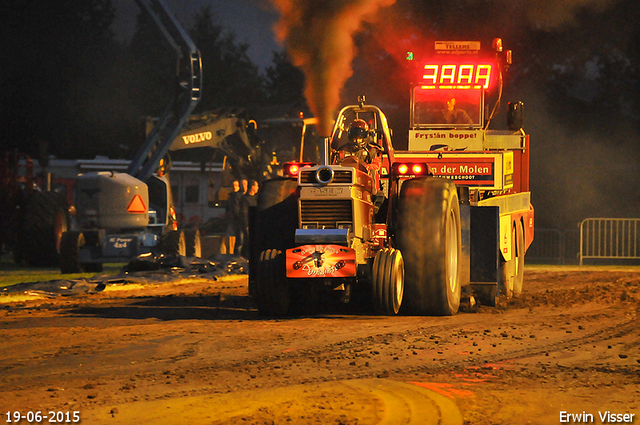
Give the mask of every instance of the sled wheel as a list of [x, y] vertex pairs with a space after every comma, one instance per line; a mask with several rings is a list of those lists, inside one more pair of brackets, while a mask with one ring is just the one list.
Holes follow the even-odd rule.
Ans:
[[405, 281], [405, 304], [409, 313], [425, 315], [454, 315], [459, 309], [461, 293], [461, 231], [459, 201], [455, 184], [445, 179], [435, 178], [422, 178], [405, 181], [401, 189], [398, 207], [396, 241], [404, 259]]
[[376, 313], [386, 315], [397, 315], [402, 304], [404, 292], [404, 264], [401, 252], [393, 248], [389, 249], [386, 248], [379, 251], [374, 259], [372, 280], [373, 282], [373, 302]]
[[185, 255], [189, 257], [196, 257], [201, 258], [202, 254], [201, 247], [201, 240], [200, 231], [197, 229], [184, 229], [185, 249]]

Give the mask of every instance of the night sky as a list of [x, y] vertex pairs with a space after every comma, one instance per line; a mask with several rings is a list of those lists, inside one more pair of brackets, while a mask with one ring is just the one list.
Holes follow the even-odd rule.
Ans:
[[[540, 228], [575, 228], [578, 221], [590, 216], [638, 216], [640, 210], [640, 31], [636, 22], [640, 12], [638, 0], [369, 0], [165, 0], [184, 27], [190, 28], [193, 15], [209, 5], [216, 19], [214, 23], [235, 34], [237, 42], [249, 44], [248, 56], [263, 72], [272, 65], [273, 52], [284, 49], [276, 40], [274, 29], [282, 16], [288, 16], [289, 26], [279, 24], [280, 34], [290, 48], [289, 54], [305, 72], [315, 68], [314, 58], [324, 57], [323, 68], [330, 73], [346, 64], [341, 75], [315, 79], [319, 94], [338, 89], [340, 95], [320, 100], [328, 116], [335, 117], [332, 110], [355, 102], [357, 95], [366, 94], [367, 101], [384, 109], [395, 132], [394, 143], [401, 146], [409, 119], [391, 117], [407, 110], [408, 82], [399, 65], [407, 51], [430, 45], [436, 40], [481, 40], [489, 44], [494, 37], [502, 37], [506, 49], [512, 49], [514, 60], [505, 88], [505, 101], [524, 101], [525, 109], [524, 129], [531, 135], [531, 176], [532, 198]], [[0, 70], [0, 117], [3, 128], [2, 143], [36, 153], [39, 140], [51, 142], [51, 152], [77, 155], [77, 147], [118, 147], [125, 141], [138, 140], [136, 117], [149, 114], [147, 104], [164, 105], [162, 85], [152, 79], [162, 59], [142, 70], [138, 80], [127, 74], [131, 60], [109, 69], [91, 43], [82, 45], [91, 31], [80, 32], [53, 16], [69, 17], [78, 7], [94, 4], [88, 1], [31, 2], [27, 0], [10, 0], [0, 3], [0, 15], [3, 52]], [[139, 11], [134, 0], [113, 0], [117, 19], [111, 27], [121, 41], [130, 39]], [[338, 53], [339, 62], [323, 54], [330, 38], [336, 47], [347, 47], [347, 54]], [[244, 82], [235, 68], [221, 88]], [[224, 100], [246, 108], [250, 105], [235, 92]], [[212, 78], [205, 80], [205, 87], [213, 87]], [[244, 94], [253, 92], [240, 84]], [[313, 93], [305, 92], [309, 104]], [[257, 106], [272, 106], [256, 100]], [[76, 44], [84, 48], [80, 57]]]
[[[272, 52], [282, 50], [273, 33], [272, 28], [278, 18], [278, 14], [266, 1], [244, 0], [192, 0], [188, 1], [172, 0], [165, 0], [168, 6], [182, 24], [188, 28], [191, 23], [193, 15], [204, 7], [210, 6], [216, 18], [216, 23], [223, 26], [226, 30], [234, 32], [238, 42], [246, 43], [250, 46], [248, 52], [252, 61], [262, 69], [270, 65], [273, 56]], [[114, 30], [121, 40], [126, 40], [133, 33], [136, 19], [139, 9], [133, 0], [113, 0], [113, 4], [116, 9], [116, 19], [113, 25]]]

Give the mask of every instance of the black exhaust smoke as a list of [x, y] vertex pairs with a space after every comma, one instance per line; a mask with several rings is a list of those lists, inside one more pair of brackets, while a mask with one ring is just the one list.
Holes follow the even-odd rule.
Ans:
[[275, 27], [275, 33], [286, 49], [293, 63], [304, 72], [306, 79], [305, 96], [313, 113], [319, 120], [318, 128], [320, 136], [330, 136], [332, 120], [340, 104], [340, 92], [345, 82], [352, 74], [351, 62], [354, 56], [354, 48], [353, 35], [360, 29], [362, 22], [373, 20], [378, 9], [394, 4], [396, 0], [327, 0], [323, 1], [311, 0], [270, 0], [281, 13], [281, 18]]

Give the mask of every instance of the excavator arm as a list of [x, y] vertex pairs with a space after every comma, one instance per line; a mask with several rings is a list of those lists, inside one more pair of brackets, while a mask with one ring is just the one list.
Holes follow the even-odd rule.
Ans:
[[227, 155], [236, 156], [245, 160], [250, 160], [254, 150], [252, 137], [248, 132], [248, 126], [245, 109], [240, 108], [230, 108], [213, 112], [207, 112], [200, 115], [191, 115], [179, 134], [171, 144], [169, 150], [174, 151], [196, 148], [204, 148], [219, 149]]
[[177, 57], [176, 90], [175, 94], [167, 105], [143, 144], [128, 167], [127, 173], [134, 177], [146, 182], [156, 170], [161, 160], [168, 152], [174, 140], [179, 134], [200, 99], [202, 91], [202, 71], [200, 53], [189, 36], [176, 19], [162, 0], [136, 0], [137, 5], [150, 16], [162, 33], [167, 42], [176, 53]]

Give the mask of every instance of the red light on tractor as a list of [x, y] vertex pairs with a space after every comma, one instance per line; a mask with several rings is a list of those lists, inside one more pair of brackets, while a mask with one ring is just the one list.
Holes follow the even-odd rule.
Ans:
[[299, 174], [300, 168], [298, 164], [290, 164], [287, 171], [288, 171], [287, 174], [291, 176], [296, 176]]
[[394, 164], [392, 168], [392, 174], [403, 177], [413, 177], [429, 175], [428, 168], [425, 163], [402, 163], [398, 164]]
[[310, 162], [288, 162], [283, 165], [283, 172], [284, 176], [292, 178], [297, 178], [300, 172], [300, 169], [304, 167], [311, 167], [317, 164]]

